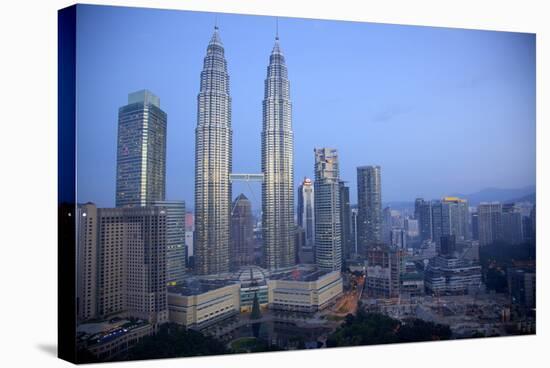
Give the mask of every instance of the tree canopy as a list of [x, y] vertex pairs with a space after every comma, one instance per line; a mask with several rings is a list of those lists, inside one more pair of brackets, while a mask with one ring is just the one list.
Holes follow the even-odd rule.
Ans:
[[410, 319], [403, 322], [382, 314], [374, 313], [367, 313], [360, 309], [356, 316], [349, 314], [346, 318], [345, 322], [333, 333], [327, 338], [327, 347], [353, 346], [405, 342], [441, 340], [450, 339], [452, 334], [449, 326], [429, 322], [419, 319]]

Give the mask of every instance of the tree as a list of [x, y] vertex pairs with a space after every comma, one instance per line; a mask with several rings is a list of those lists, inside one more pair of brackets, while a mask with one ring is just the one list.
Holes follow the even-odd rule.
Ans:
[[381, 344], [403, 342], [440, 340], [450, 339], [452, 334], [450, 328], [447, 326], [424, 321], [419, 319], [412, 319], [402, 322], [382, 314], [376, 313], [367, 313], [360, 309], [356, 316], [350, 315], [346, 316], [345, 322], [333, 333], [327, 339], [327, 347]]
[[125, 360], [131, 360], [154, 359], [193, 356], [226, 354], [228, 351], [224, 344], [213, 337], [204, 335], [197, 331], [189, 330], [182, 326], [171, 323], [161, 326], [160, 331], [155, 335], [146, 337], [132, 348], [129, 351]]

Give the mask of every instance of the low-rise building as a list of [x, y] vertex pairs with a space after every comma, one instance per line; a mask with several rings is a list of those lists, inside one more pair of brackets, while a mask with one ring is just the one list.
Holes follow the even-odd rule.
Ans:
[[183, 325], [187, 327], [199, 330], [211, 324], [234, 315], [238, 313], [240, 309], [240, 286], [238, 283], [221, 280], [187, 279], [181, 285], [171, 286], [168, 287], [168, 298], [169, 320], [171, 322]]
[[268, 288], [267, 281], [268, 271], [256, 266], [245, 266], [240, 269], [234, 274], [233, 279], [240, 284], [240, 312], [248, 312], [252, 310], [254, 297], [257, 296], [260, 307], [268, 308]]
[[102, 361], [107, 361], [116, 357], [117, 355], [125, 352], [142, 340], [143, 337], [153, 335], [154, 331], [153, 325], [143, 320], [133, 320], [117, 319], [116, 322], [103, 321], [103, 322], [83, 324], [78, 326], [77, 331], [78, 340], [77, 341], [79, 348], [85, 348], [92, 354]]
[[421, 272], [406, 272], [400, 276], [401, 288], [400, 292], [402, 296], [407, 297], [416, 297], [421, 296], [425, 294], [424, 278], [424, 274]]
[[477, 291], [482, 287], [481, 278], [481, 266], [473, 262], [463, 259], [447, 256], [438, 256], [431, 260], [425, 272], [425, 276], [424, 280], [427, 293], [433, 295], [453, 295], [468, 294], [472, 292]]
[[333, 303], [343, 292], [343, 283], [341, 275], [339, 271], [325, 271], [312, 268], [305, 268], [297, 267], [281, 273], [272, 274], [268, 283], [268, 293], [269, 309], [276, 309], [303, 312], [314, 312], [324, 309]]
[[380, 244], [367, 248], [366, 285], [367, 296], [375, 298], [398, 298], [400, 291], [400, 276], [404, 271], [405, 264], [404, 261], [404, 251], [396, 247]]

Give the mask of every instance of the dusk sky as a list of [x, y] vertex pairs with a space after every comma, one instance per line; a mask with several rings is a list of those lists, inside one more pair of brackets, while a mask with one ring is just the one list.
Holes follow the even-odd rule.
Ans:
[[[293, 108], [295, 186], [306, 176], [313, 177], [314, 147], [334, 147], [339, 151], [341, 178], [349, 182], [352, 203], [356, 203], [356, 166], [379, 164], [382, 168], [382, 201], [413, 201], [418, 195], [430, 199], [453, 193], [472, 193], [488, 187], [516, 188], [535, 184], [535, 36], [531, 34], [287, 18], [279, 18], [279, 36], [288, 67]], [[167, 166], [167, 199], [184, 199], [190, 209], [194, 207], [194, 146], [199, 79], [204, 56], [217, 18], [228, 64], [232, 100], [233, 168], [234, 173], [259, 173], [260, 169], [262, 103], [267, 66], [275, 35], [275, 17], [78, 5], [77, 49], [78, 201], [91, 201], [102, 207], [114, 207], [118, 108], [126, 104], [128, 93], [147, 88], [160, 98], [161, 107], [168, 115]], [[246, 185], [237, 184], [233, 186], [234, 198], [242, 191], [259, 206], [261, 186], [252, 183], [252, 193]]]

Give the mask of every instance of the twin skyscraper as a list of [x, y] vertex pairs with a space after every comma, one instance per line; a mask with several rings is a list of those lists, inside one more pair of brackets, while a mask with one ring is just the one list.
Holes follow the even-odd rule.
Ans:
[[[232, 144], [231, 101], [227, 63], [217, 25], [208, 46], [201, 74], [197, 116], [195, 156], [195, 231], [194, 238], [195, 272], [204, 275], [221, 273], [230, 271], [230, 223], [232, 196], [231, 184], [232, 164]], [[294, 203], [293, 182], [294, 182], [292, 121], [288, 74], [284, 56], [281, 50], [277, 34], [268, 65], [263, 104], [263, 119], [261, 153], [261, 168], [263, 176], [262, 189], [262, 233], [264, 248], [264, 264], [267, 269], [276, 269], [292, 266], [295, 262], [294, 227]]]

